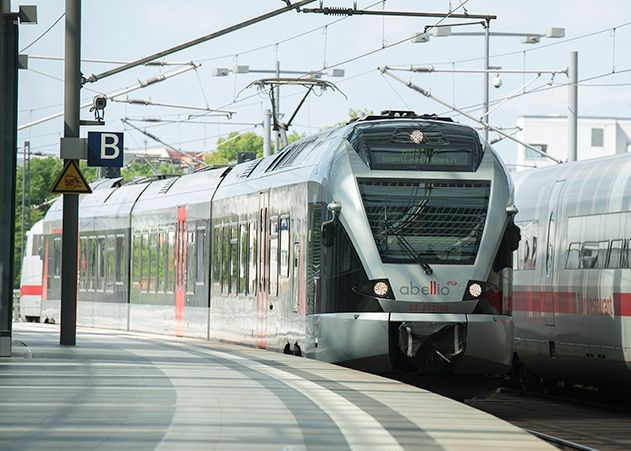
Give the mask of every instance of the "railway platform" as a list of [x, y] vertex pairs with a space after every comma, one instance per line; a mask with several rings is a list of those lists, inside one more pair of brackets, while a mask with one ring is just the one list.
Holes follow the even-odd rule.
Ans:
[[0, 359], [0, 450], [111, 449], [121, 450], [170, 449], [294, 450], [313, 449], [447, 449], [451, 450], [494, 449], [554, 449], [549, 445], [502, 420], [463, 404], [399, 382], [308, 359], [222, 343], [95, 329], [78, 329], [76, 347], [59, 346], [59, 327], [52, 325], [15, 323], [13, 333], [13, 357]]

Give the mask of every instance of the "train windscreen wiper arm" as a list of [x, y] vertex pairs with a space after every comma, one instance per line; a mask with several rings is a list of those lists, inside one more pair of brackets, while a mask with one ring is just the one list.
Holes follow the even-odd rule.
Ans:
[[430, 265], [423, 260], [420, 255], [416, 253], [412, 245], [408, 242], [406, 238], [398, 233], [394, 229], [387, 220], [384, 220], [386, 230], [386, 234], [393, 235], [399, 242], [401, 247], [405, 252], [409, 256], [413, 259], [415, 263], [419, 264], [427, 275], [433, 274], [433, 270]]

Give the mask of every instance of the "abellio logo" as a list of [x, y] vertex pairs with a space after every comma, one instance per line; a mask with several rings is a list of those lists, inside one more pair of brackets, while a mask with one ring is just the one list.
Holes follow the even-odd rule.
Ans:
[[[405, 295], [417, 295], [421, 294], [427, 296], [446, 296], [450, 294], [450, 290], [449, 286], [444, 286], [440, 284], [436, 281], [431, 281], [425, 286], [420, 287], [415, 285], [413, 281], [410, 281], [409, 285], [400, 287], [400, 294]], [[456, 286], [457, 282], [451, 280], [447, 282], [447, 285]]]

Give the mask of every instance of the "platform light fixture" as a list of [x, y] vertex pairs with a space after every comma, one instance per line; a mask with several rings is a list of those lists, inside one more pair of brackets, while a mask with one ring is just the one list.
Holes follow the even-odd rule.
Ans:
[[[483, 22], [478, 22], [484, 26], [485, 30], [480, 32], [462, 32], [452, 33], [452, 25], [446, 25], [426, 26], [424, 32], [417, 35], [410, 41], [414, 43], [421, 43], [428, 42], [431, 37], [464, 36], [485, 36], [485, 63], [484, 70], [489, 71], [489, 42], [490, 36], [509, 36], [522, 37], [522, 43], [527, 44], [532, 44], [539, 43], [541, 37], [552, 38], [561, 38], [565, 37], [565, 28], [561, 27], [552, 27], [544, 34], [535, 33], [503, 32], [490, 32], [490, 19]], [[481, 119], [486, 124], [484, 128], [484, 137], [488, 142], [489, 89], [489, 76], [487, 72], [484, 76], [483, 107], [483, 112]], [[494, 80], [494, 86], [498, 88], [502, 81], [498, 76]], [[471, 23], [457, 24], [460, 25], [471, 25], [475, 23]]]

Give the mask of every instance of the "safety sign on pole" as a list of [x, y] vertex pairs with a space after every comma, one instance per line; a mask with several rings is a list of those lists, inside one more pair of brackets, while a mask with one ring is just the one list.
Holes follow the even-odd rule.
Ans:
[[51, 192], [65, 194], [87, 194], [92, 193], [92, 190], [84, 177], [81, 173], [75, 160], [66, 160], [65, 166], [54, 183]]

